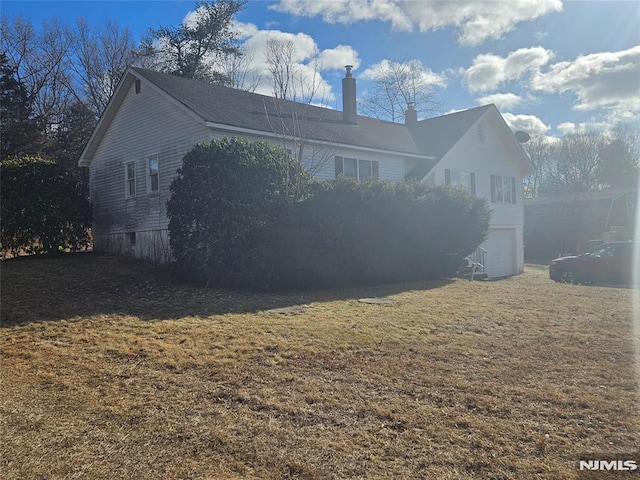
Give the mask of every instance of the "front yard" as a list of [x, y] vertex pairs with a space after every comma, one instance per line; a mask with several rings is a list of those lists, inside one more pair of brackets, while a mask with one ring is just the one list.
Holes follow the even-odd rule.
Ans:
[[[579, 479], [578, 460], [588, 455], [602, 456], [623, 453], [640, 464], [638, 362], [632, 318], [633, 289], [560, 285], [549, 281], [544, 267], [529, 266], [525, 275], [491, 283], [459, 280], [323, 292], [280, 294], [234, 293], [179, 284], [155, 266], [108, 255], [80, 254], [61, 258], [15, 259], [1, 262], [2, 298], [0, 343], [0, 472], [3, 479], [224, 479], [241, 478], [368, 479], [411, 478], [458, 479]], [[383, 297], [394, 303], [380, 305], [357, 302], [361, 297]], [[297, 305], [304, 307], [295, 314], [272, 313], [266, 310]]]

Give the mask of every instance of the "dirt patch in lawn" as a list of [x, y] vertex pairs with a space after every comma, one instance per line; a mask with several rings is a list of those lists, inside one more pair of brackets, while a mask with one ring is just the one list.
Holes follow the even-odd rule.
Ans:
[[[625, 454], [638, 462], [640, 421], [631, 307], [632, 289], [559, 285], [549, 281], [544, 267], [529, 267], [524, 275], [494, 282], [454, 281], [277, 295], [228, 292], [183, 285], [155, 266], [108, 255], [83, 254], [54, 259], [43, 258], [2, 262], [2, 328], [0, 332], [0, 470], [3, 478], [161, 478], [165, 479], [302, 478], [579, 479], [578, 460], [588, 454], [601, 455]], [[379, 305], [358, 302], [363, 298], [389, 299], [394, 303]], [[301, 306], [294, 315], [267, 311], [289, 306]]]

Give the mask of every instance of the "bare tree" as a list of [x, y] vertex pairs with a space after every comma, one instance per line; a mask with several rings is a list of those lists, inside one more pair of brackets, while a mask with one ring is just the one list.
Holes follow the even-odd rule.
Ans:
[[359, 106], [364, 113], [370, 116], [395, 122], [400, 121], [410, 104], [416, 109], [419, 115], [423, 117], [440, 110], [442, 104], [434, 98], [433, 88], [439, 83], [439, 79], [417, 60], [401, 61], [382, 61], [371, 75], [371, 79], [374, 85], [371, 93], [360, 101]]
[[274, 96], [272, 105], [265, 105], [265, 112], [273, 131], [281, 137], [282, 147], [289, 151], [300, 167], [312, 175], [319, 173], [333, 159], [335, 152], [334, 146], [313, 141], [318, 127], [317, 115], [313, 115], [314, 103], [326, 103], [325, 92], [322, 88], [321, 67], [316, 53], [309, 64], [305, 65], [295, 62], [298, 57], [294, 43], [290, 40], [270, 38], [265, 53], [265, 62], [271, 78], [272, 90]]
[[295, 46], [291, 40], [284, 40], [273, 38], [269, 38], [267, 42], [264, 59], [268, 69], [272, 86], [272, 92], [275, 98], [282, 99], [293, 99], [293, 83], [298, 70], [294, 62]]
[[545, 172], [554, 158], [554, 144], [548, 138], [543, 135], [535, 135], [527, 142], [523, 146], [528, 155], [533, 168], [533, 173], [525, 178], [524, 192], [526, 197], [536, 197], [538, 194], [538, 190], [543, 183]]
[[16, 73], [16, 79], [25, 86], [35, 114], [45, 125], [55, 125], [59, 121], [60, 113], [67, 108], [74, 99], [67, 73], [67, 62], [72, 42], [68, 28], [55, 21], [44, 22], [39, 32], [35, 30], [32, 23], [22, 17], [15, 17], [11, 23], [7, 17], [2, 17], [2, 50], [5, 54], [11, 67]]
[[255, 58], [255, 52], [243, 46], [241, 46], [239, 52], [226, 55], [219, 69], [229, 80], [229, 86], [237, 89], [254, 92], [260, 84], [262, 80], [262, 76], [252, 65]]
[[600, 152], [604, 144], [604, 138], [602, 134], [592, 131], [590, 132], [582, 132], [564, 136], [558, 146], [558, 156], [556, 161], [558, 165], [561, 179], [566, 186], [578, 189], [587, 190], [593, 189], [598, 187], [597, 171], [599, 162]]
[[619, 188], [633, 185], [638, 173], [638, 151], [633, 135], [624, 136], [624, 129], [618, 128], [613, 134], [592, 131], [580, 132], [568, 135], [554, 142], [537, 146], [535, 142], [530, 141], [526, 146], [535, 168], [535, 194], [540, 195], [571, 194], [580, 194], [588, 191], [609, 188]]
[[128, 65], [133, 64], [136, 58], [135, 53], [135, 44], [131, 31], [126, 27], [122, 27], [114, 21], [108, 19], [100, 26], [92, 28], [85, 19], [79, 18], [73, 33], [73, 59], [71, 66], [78, 95], [96, 116], [100, 115], [106, 107]]

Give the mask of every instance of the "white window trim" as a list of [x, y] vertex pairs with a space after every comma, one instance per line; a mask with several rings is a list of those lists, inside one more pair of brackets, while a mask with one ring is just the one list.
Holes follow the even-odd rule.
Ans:
[[[467, 170], [453, 169], [445, 169], [445, 185], [455, 186], [464, 188], [473, 195], [476, 195], [476, 176], [475, 172]], [[466, 182], [461, 181], [465, 177]]]
[[[336, 162], [341, 161], [341, 171], [335, 176], [340, 175], [348, 176], [354, 178], [358, 181], [363, 181], [369, 178], [379, 179], [379, 161], [373, 160], [360, 159], [353, 157], [347, 157], [336, 155], [335, 158]], [[349, 160], [354, 160], [356, 163], [356, 176], [344, 174], [344, 161], [348, 159]], [[370, 165], [371, 169], [371, 175], [366, 177], [361, 178], [360, 167], [361, 162], [366, 162]]]
[[[137, 193], [137, 188], [136, 161], [129, 161], [124, 164], [125, 180], [125, 198], [134, 198]], [[129, 166], [132, 166], [133, 177], [131, 179], [129, 176]], [[131, 193], [130, 184], [131, 181], [133, 181], [133, 193]]]
[[[147, 156], [146, 163], [146, 172], [147, 194], [158, 194], [160, 187], [159, 164], [159, 158], [157, 154]], [[152, 191], [152, 182], [151, 177], [152, 179], [150, 163], [154, 159], [157, 163], [157, 189]]]
[[[491, 175], [491, 182], [493, 182], [495, 178], [495, 184], [491, 185], [491, 203], [505, 205], [515, 205], [519, 203], [517, 196], [518, 195], [517, 184], [517, 179], [511, 176], [495, 175]], [[507, 192], [509, 199], [505, 200], [505, 192]], [[500, 180], [500, 190], [498, 190], [498, 180]]]

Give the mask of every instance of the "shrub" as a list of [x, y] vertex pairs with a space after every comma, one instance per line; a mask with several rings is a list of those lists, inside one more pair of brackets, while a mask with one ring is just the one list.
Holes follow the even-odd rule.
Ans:
[[252, 232], [275, 220], [292, 200], [300, 196], [309, 177], [301, 171], [298, 163], [284, 150], [262, 142], [252, 143], [242, 139], [231, 138], [198, 145], [185, 155], [183, 165], [171, 186], [172, 195], [167, 206], [171, 245], [178, 271], [190, 279], [208, 284], [239, 286], [249, 274], [243, 267], [253, 262], [249, 259], [255, 252], [249, 240]]
[[454, 272], [460, 258], [472, 252], [487, 237], [490, 215], [487, 203], [468, 194], [463, 188], [433, 187], [419, 182], [403, 182], [395, 184], [379, 181], [360, 183], [348, 178], [341, 177], [332, 181], [315, 183], [310, 195], [272, 225], [255, 232], [253, 243], [259, 251], [253, 257], [257, 263], [248, 268], [260, 282], [250, 285], [256, 287], [308, 287], [382, 283], [433, 279], [450, 275]]
[[54, 252], [67, 249], [78, 250], [87, 247], [90, 241], [88, 232], [91, 222], [91, 205], [88, 199], [83, 193], [77, 178], [62, 167], [50, 161], [37, 157], [23, 157], [3, 160], [0, 165], [2, 200], [1, 204], [0, 251], [4, 257], [8, 252], [15, 254], [22, 249], [27, 253], [37, 253]]
[[433, 279], [450, 274], [458, 264], [459, 258], [470, 253], [487, 237], [490, 214], [486, 201], [477, 199], [461, 188], [433, 187], [417, 182], [390, 183], [382, 181], [359, 182], [343, 176], [331, 181], [312, 181], [300, 172], [298, 163], [282, 150], [264, 143], [252, 143], [237, 139], [227, 139], [197, 146], [184, 157], [184, 164], [171, 187], [172, 196], [168, 203], [170, 237], [178, 271], [192, 280], [220, 286], [245, 287], [257, 289], [322, 287]]

